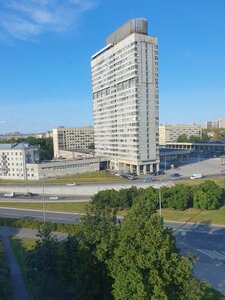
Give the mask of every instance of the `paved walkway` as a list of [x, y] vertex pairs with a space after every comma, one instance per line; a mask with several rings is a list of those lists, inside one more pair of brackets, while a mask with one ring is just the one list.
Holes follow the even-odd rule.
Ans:
[[16, 300], [24, 300], [28, 299], [27, 294], [27, 292], [18, 263], [13, 251], [11, 247], [9, 237], [3, 235], [2, 240], [5, 250], [9, 268], [10, 270], [11, 280], [14, 298]]
[[[0, 226], [0, 237], [2, 241], [4, 246], [8, 264], [10, 270], [11, 280], [14, 298], [16, 300], [26, 300], [28, 299], [27, 292], [18, 263], [10, 243], [9, 237], [12, 236], [16, 236], [20, 238], [37, 238], [37, 236], [38, 230], [34, 230], [19, 228], [4, 226]], [[60, 240], [65, 239], [67, 235], [68, 234], [59, 233], [55, 233], [59, 241]]]

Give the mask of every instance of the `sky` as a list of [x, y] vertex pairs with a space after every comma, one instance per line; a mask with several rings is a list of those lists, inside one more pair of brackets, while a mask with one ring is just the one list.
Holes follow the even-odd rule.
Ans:
[[159, 83], [160, 123], [202, 124], [207, 120], [216, 120], [220, 118], [225, 118], [225, 0], [87, 0], [0, 0], [0, 134], [17, 131], [24, 133], [43, 132], [58, 126], [72, 127], [92, 125], [92, 106], [90, 56], [106, 45], [106, 37], [130, 19], [143, 17], [148, 20], [148, 29], [149, 35], [158, 36], [159, 50]]

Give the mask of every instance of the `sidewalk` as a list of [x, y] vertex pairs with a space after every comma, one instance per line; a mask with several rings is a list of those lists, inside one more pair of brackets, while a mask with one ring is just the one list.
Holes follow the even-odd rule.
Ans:
[[28, 299], [27, 294], [27, 292], [18, 263], [13, 251], [11, 247], [9, 237], [5, 236], [2, 236], [2, 240], [5, 250], [8, 264], [10, 272], [12, 286], [14, 298], [16, 300], [26, 300]]

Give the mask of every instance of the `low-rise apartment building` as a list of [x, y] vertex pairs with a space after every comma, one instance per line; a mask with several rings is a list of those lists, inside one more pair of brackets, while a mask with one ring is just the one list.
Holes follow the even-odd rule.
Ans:
[[27, 172], [27, 164], [35, 164], [39, 162], [39, 146], [32, 146], [28, 144], [24, 143], [19, 143], [17, 144], [0, 144], [0, 179], [8, 179], [27, 180], [32, 179], [33, 175]]
[[159, 128], [159, 144], [161, 145], [165, 145], [170, 142], [176, 142], [179, 136], [185, 134], [187, 137], [194, 136], [201, 138], [202, 136], [202, 130], [200, 126], [196, 125], [187, 125], [177, 124], [169, 125], [165, 124], [167, 125], [160, 125]]
[[90, 127], [72, 128], [59, 127], [53, 129], [53, 138], [54, 156], [55, 158], [59, 158], [62, 156], [62, 152], [60, 155], [60, 150], [70, 150], [83, 149], [87, 149], [89, 145], [90, 145], [94, 143], [94, 127]]

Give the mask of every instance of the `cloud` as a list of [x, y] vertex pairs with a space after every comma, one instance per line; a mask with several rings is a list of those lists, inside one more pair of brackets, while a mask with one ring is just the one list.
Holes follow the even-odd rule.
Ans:
[[4, 42], [11, 39], [28, 40], [32, 40], [36, 37], [48, 32], [53, 32], [57, 33], [66, 31], [72, 28], [84, 12], [94, 8], [97, 4], [97, 0], [18, 0], [0, 0], [0, 40]]

